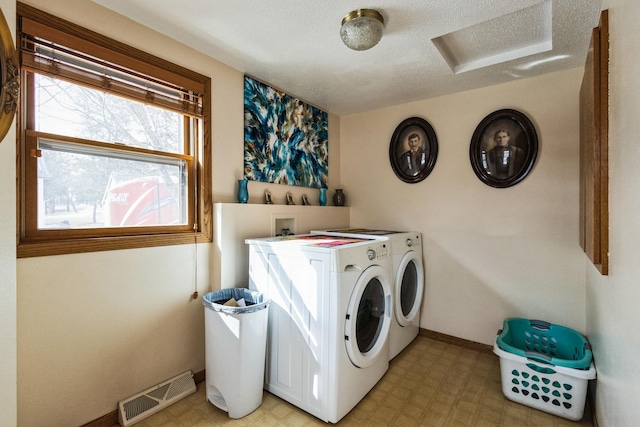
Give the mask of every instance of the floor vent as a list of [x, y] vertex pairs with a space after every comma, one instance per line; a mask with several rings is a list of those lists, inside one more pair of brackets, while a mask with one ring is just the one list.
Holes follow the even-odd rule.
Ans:
[[119, 402], [118, 407], [118, 416], [119, 422], [122, 427], [127, 427], [150, 416], [192, 393], [196, 392], [196, 387], [192, 372], [188, 371], [161, 383], [144, 391]]

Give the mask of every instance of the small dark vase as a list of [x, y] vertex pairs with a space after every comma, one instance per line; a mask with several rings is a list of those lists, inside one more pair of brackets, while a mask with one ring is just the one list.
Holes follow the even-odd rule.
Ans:
[[333, 198], [335, 207], [336, 206], [344, 206], [345, 204], [345, 195], [343, 191], [343, 189], [336, 189]]

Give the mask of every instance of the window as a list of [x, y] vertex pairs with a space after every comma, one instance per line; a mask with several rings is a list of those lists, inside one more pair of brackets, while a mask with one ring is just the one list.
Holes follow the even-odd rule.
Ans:
[[209, 128], [210, 79], [203, 76], [22, 4], [18, 3], [20, 26], [21, 88], [22, 97], [18, 137], [19, 169], [19, 231], [18, 256], [22, 257], [212, 241], [210, 199], [211, 185]]

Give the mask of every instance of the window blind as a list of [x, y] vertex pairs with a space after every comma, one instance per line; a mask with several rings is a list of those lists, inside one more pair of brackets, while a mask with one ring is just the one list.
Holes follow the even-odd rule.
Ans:
[[[201, 83], [193, 81], [165, 70], [161, 70], [147, 64], [136, 68], [137, 61], [122, 54], [63, 33], [55, 29], [23, 17], [21, 25], [21, 66], [25, 69], [118, 95], [190, 116], [201, 118], [203, 114], [202, 102], [204, 87]], [[118, 61], [119, 66], [108, 60], [109, 56]]]

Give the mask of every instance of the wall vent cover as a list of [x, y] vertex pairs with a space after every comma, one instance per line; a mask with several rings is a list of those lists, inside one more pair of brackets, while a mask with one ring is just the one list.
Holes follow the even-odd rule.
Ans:
[[192, 393], [196, 392], [196, 387], [192, 372], [188, 371], [119, 402], [118, 407], [119, 411], [118, 416], [119, 422], [122, 427], [127, 427], [150, 416]]

